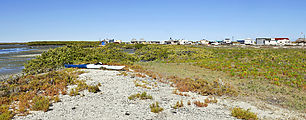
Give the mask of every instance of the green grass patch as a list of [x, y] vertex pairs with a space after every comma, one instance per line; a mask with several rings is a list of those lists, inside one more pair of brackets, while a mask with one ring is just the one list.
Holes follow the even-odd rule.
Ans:
[[235, 107], [237, 108], [233, 108], [232, 111], [231, 115], [239, 119], [252, 120], [258, 120], [258, 118], [256, 114], [251, 112], [250, 113], [250, 109], [246, 110], [245, 110], [241, 108]]

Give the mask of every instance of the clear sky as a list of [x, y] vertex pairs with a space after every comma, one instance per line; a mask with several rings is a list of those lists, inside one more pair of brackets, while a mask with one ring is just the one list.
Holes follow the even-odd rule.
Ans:
[[22, 42], [36, 40], [95, 40], [107, 38], [111, 38], [120, 39], [124, 41], [129, 41], [133, 38], [137, 39], [142, 38], [146, 40], [166, 40], [170, 37], [177, 39], [198, 40], [205, 38], [209, 40], [221, 40], [225, 38], [234, 36], [235, 39], [245, 38], [268, 37], [290, 37], [292, 41], [301, 36], [301, 32], [306, 33], [306, 0], [0, 0], [0, 42]]

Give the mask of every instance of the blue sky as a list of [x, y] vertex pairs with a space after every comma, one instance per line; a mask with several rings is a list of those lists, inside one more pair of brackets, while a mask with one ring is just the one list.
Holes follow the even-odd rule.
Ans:
[[245, 38], [268, 37], [289, 37], [294, 40], [301, 36], [301, 32], [306, 33], [306, 0], [0, 0], [0, 42], [22, 42], [36, 40], [97, 40], [100, 38], [113, 38], [128, 41], [134, 38], [143, 38], [146, 40], [166, 40], [170, 37], [178, 39], [199, 40], [205, 38], [211, 40], [220, 40], [225, 38], [234, 36], [235, 39]]

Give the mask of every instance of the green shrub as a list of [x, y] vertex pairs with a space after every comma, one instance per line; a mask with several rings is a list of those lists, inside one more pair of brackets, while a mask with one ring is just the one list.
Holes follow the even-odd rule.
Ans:
[[154, 103], [150, 105], [151, 112], [158, 113], [164, 110], [164, 109], [160, 107], [158, 102]]
[[32, 104], [32, 110], [37, 110], [35, 111], [39, 110], [42, 110], [46, 112], [49, 108], [50, 102], [49, 104], [49, 99], [48, 97], [40, 96], [35, 96], [32, 101], [33, 106]]
[[12, 119], [12, 118], [14, 115], [12, 111], [9, 111], [9, 109], [7, 105], [1, 105], [0, 108], [0, 120], [8, 120]]
[[254, 120], [258, 120], [257, 115], [249, 111], [251, 109], [245, 110], [241, 108], [237, 107], [235, 108], [233, 108], [232, 111], [231, 115], [239, 119]]
[[134, 100], [138, 98], [142, 100], [148, 99], [152, 99], [154, 98], [150, 95], [149, 95], [145, 92], [141, 93], [140, 95], [140, 93], [134, 94], [128, 97], [129, 100]]

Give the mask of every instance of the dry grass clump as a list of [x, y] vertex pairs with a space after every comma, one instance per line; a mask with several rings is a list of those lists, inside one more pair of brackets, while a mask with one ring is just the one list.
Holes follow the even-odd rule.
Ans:
[[219, 101], [214, 97], [210, 96], [205, 99], [204, 100], [205, 103], [217, 103]]
[[182, 99], [181, 101], [177, 101], [177, 103], [173, 106], [172, 107], [172, 108], [177, 109], [184, 106]]
[[88, 91], [94, 93], [96, 93], [100, 91], [99, 86], [100, 85], [95, 85], [91, 86], [88, 86]]
[[150, 95], [149, 95], [145, 92], [141, 93], [140, 95], [140, 93], [134, 94], [128, 97], [129, 100], [133, 100], [138, 99], [136, 98], [143, 100], [148, 99], [152, 99], [154, 98]]
[[189, 100], [188, 99], [187, 105], [191, 105], [191, 101]]
[[60, 100], [59, 96], [55, 96], [53, 99], [53, 100], [55, 103], [60, 102], [62, 101]]
[[71, 90], [69, 94], [71, 96], [75, 96], [80, 95], [79, 90], [75, 88], [71, 89]]
[[207, 107], [208, 105], [208, 103], [197, 101], [192, 102], [198, 107]]
[[177, 90], [173, 90], [173, 92], [172, 93], [177, 95], [189, 97], [190, 95], [189, 94], [185, 94], [181, 92], [177, 92]]
[[184, 79], [173, 76], [174, 77], [169, 77], [170, 81], [174, 82], [178, 90], [182, 92], [187, 92], [189, 91], [196, 92], [202, 95], [220, 95], [218, 96], [227, 95], [234, 96], [238, 95], [238, 94], [235, 88], [232, 86], [230, 84], [217, 81], [210, 82], [206, 80], [200, 79], [196, 79], [186, 78]]
[[139, 80], [134, 80], [134, 83], [136, 87], [140, 87], [148, 89], [153, 89], [150, 87], [146, 85], [149, 85], [149, 83], [145, 81], [142, 81], [142, 85], [140, 82], [139, 84]]
[[128, 75], [127, 72], [120, 72], [120, 73], [116, 75], [120, 76], [127, 76]]
[[[162, 75], [158, 73], [154, 73], [153, 71], [146, 70], [140, 66], [135, 66], [130, 68], [137, 72], [139, 72], [147, 75], [150, 77], [158, 78], [159, 82], [166, 83], [169, 81], [173, 82], [179, 91], [184, 92], [189, 92], [187, 91], [196, 92], [202, 95], [216, 95], [223, 96], [221, 95], [237, 96], [238, 94], [235, 88], [228, 83], [223, 83], [225, 82], [216, 80], [212, 82], [202, 79], [197, 79], [185, 78], [185, 79], [177, 77], [178, 76], [169, 76], [165, 78], [161, 78], [163, 77]], [[180, 95], [178, 92], [178, 95], [187, 96], [189, 96], [181, 93]]]
[[0, 120], [8, 120], [12, 119], [14, 115], [12, 111], [10, 111], [8, 106], [6, 105], [1, 104], [0, 109]]
[[252, 112], [249, 111], [250, 109], [245, 110], [241, 108], [237, 107], [235, 108], [233, 108], [232, 111], [231, 115], [239, 119], [252, 120], [258, 120], [258, 118], [256, 114]]
[[164, 109], [160, 107], [158, 102], [154, 103], [150, 105], [151, 112], [158, 113], [164, 110]]
[[50, 102], [49, 104], [49, 99], [48, 97], [40, 96], [35, 96], [32, 101], [32, 110], [37, 110], [35, 111], [42, 110], [46, 112], [49, 108]]
[[146, 76], [142, 74], [138, 73], [135, 74], [136, 77], [145, 78]]
[[[29, 112], [29, 110], [40, 110], [47, 111], [50, 103], [51, 105], [52, 99], [50, 102], [49, 97], [52, 98], [60, 94], [60, 93], [65, 94], [67, 89], [68, 85], [76, 84], [76, 80], [78, 76], [84, 72], [80, 71], [77, 71], [77, 69], [65, 69], [63, 70], [53, 71], [43, 74], [29, 75], [25, 75], [13, 78], [9, 78], [8, 80], [0, 82], [1, 85], [0, 92], [4, 92], [1, 94], [0, 101], [1, 105], [11, 106], [12, 110], [11, 110], [10, 114], [15, 115], [15, 114], [22, 115], [27, 115]], [[1, 113], [1, 115], [3, 114], [5, 113]]]

